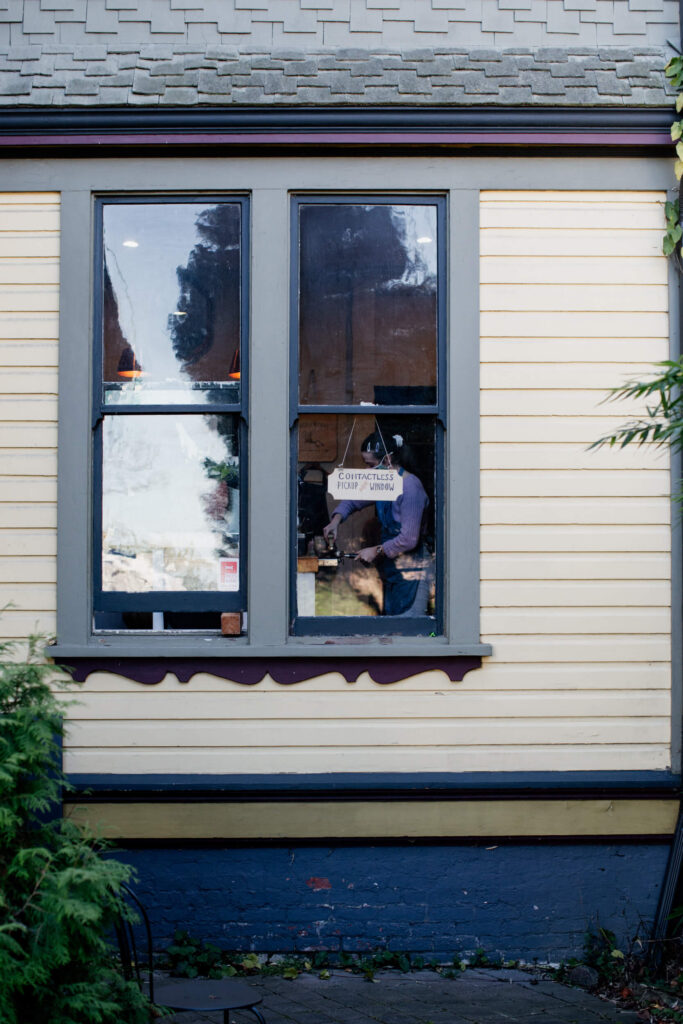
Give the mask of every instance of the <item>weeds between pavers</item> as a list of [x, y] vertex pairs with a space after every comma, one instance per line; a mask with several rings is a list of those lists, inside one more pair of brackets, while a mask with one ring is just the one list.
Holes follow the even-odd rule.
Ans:
[[[554, 970], [546, 972], [552, 979], [571, 985], [574, 968], [586, 966], [595, 972], [596, 983], [592, 991], [626, 1009], [635, 1010], [640, 1020], [648, 1024], [683, 1024], [683, 936], [674, 934], [671, 938], [657, 944], [657, 957], [647, 955], [652, 952], [651, 943], [636, 936], [625, 951], [619, 948], [614, 933], [608, 929], [598, 927], [588, 931], [585, 936], [582, 960], [572, 958]], [[671, 918], [683, 920], [683, 908], [675, 910]]]
[[[227, 952], [192, 936], [186, 930], [174, 932], [174, 940], [162, 953], [158, 966], [175, 976], [192, 978], [200, 975], [216, 978], [230, 976], [276, 975], [292, 979], [303, 973], [317, 973], [320, 978], [328, 979], [332, 969], [344, 970], [372, 980], [378, 970], [395, 970], [405, 974], [414, 971], [431, 970], [446, 978], [457, 978], [467, 967], [469, 963], [456, 954], [447, 964], [438, 959], [398, 951], [380, 950], [364, 954], [340, 952], [317, 951], [306, 954], [279, 954], [270, 956], [251, 953]], [[483, 949], [478, 949], [468, 966], [496, 968], [517, 966], [516, 962], [504, 962], [500, 959], [490, 960]]]

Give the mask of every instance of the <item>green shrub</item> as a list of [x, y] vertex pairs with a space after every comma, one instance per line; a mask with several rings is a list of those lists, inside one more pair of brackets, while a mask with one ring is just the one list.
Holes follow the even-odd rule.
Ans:
[[224, 971], [222, 965], [223, 953], [221, 949], [210, 943], [205, 942], [192, 936], [186, 930], [175, 930], [173, 938], [173, 943], [166, 948], [160, 965], [176, 977], [194, 978], [201, 976], [217, 979], [223, 978]]
[[116, 970], [106, 938], [121, 911], [120, 884], [130, 878], [130, 868], [104, 856], [102, 844], [74, 824], [60, 818], [62, 789], [66, 783], [59, 762], [59, 737], [62, 733], [62, 707], [50, 688], [49, 681], [70, 682], [69, 677], [46, 662], [40, 652], [43, 640], [32, 638], [25, 661], [12, 661], [13, 645], [0, 643], [0, 1021], [6, 1024], [147, 1024], [150, 1006], [133, 982], [126, 982]]

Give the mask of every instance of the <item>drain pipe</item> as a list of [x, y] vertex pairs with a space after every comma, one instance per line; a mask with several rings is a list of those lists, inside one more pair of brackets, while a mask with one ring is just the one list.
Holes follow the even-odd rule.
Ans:
[[[659, 899], [657, 911], [651, 935], [651, 941], [647, 957], [651, 962], [660, 963], [662, 956], [662, 942], [667, 938], [670, 916], [675, 905], [681, 884], [681, 872], [683, 864], [683, 805], [679, 804], [679, 811], [676, 828]], [[679, 285], [679, 347], [683, 345], [683, 279], [679, 269], [678, 281]], [[679, 42], [678, 47], [670, 40], [672, 47], [678, 50], [679, 54], [683, 54], [683, 0], [679, 0]], [[679, 185], [679, 209], [683, 213], [683, 178]], [[680, 659], [681, 653], [679, 648], [676, 655]]]

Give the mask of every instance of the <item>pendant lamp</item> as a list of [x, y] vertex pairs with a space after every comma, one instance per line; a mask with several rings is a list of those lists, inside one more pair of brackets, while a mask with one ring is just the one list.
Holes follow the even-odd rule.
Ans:
[[118, 364], [117, 371], [118, 376], [128, 379], [139, 378], [142, 374], [142, 369], [130, 345], [127, 344], [123, 350]]
[[238, 344], [233, 355], [228, 374], [229, 379], [236, 380], [241, 380], [241, 374], [240, 348]]

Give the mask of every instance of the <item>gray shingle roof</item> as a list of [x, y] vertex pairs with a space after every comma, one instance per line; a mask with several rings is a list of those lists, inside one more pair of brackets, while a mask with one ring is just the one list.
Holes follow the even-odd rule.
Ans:
[[393, 104], [591, 105], [657, 106], [671, 102], [663, 69], [670, 55], [661, 47], [554, 47], [498, 49], [441, 47], [408, 49], [398, 52], [352, 48], [315, 52], [284, 48], [242, 51], [227, 45], [182, 44], [144, 45], [118, 42], [73, 45], [51, 42], [0, 48], [0, 106], [166, 105]]

